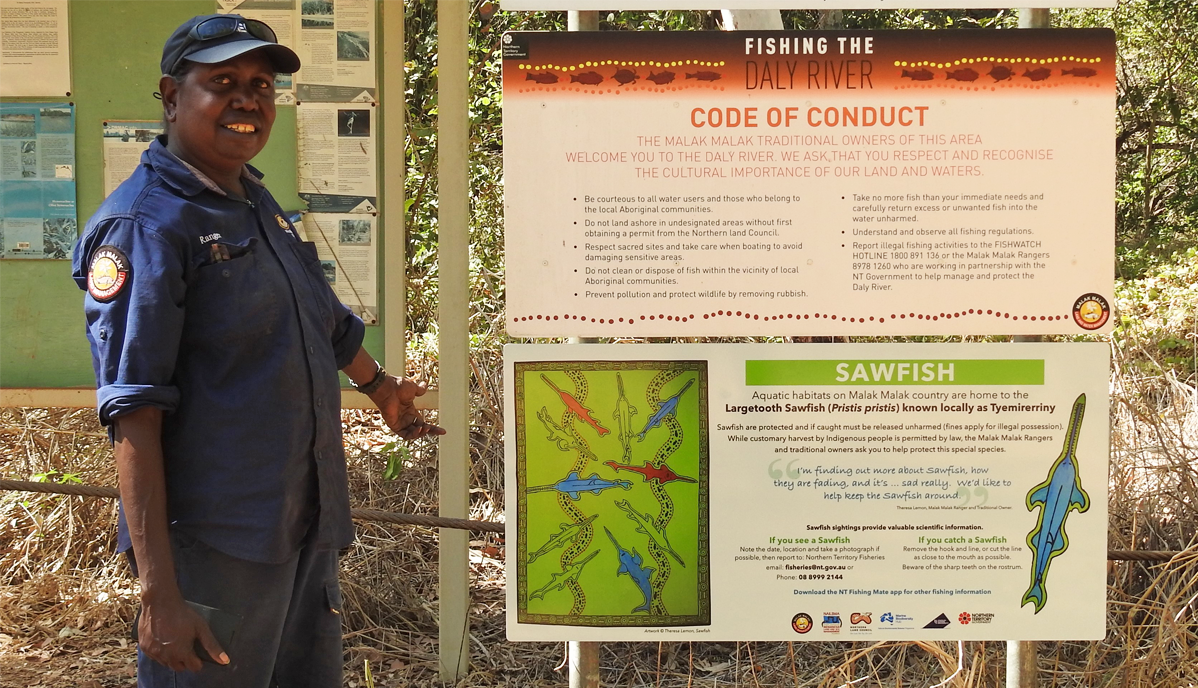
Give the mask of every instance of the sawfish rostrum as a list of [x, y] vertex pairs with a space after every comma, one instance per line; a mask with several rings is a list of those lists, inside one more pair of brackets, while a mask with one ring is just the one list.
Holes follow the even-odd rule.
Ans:
[[1044, 606], [1047, 599], [1046, 581], [1051, 561], [1068, 549], [1069, 540], [1065, 530], [1065, 521], [1071, 511], [1086, 512], [1090, 505], [1090, 498], [1082, 487], [1076, 455], [1076, 451], [1086, 404], [1086, 398], [1084, 394], [1078, 397], [1073, 406], [1061, 454], [1052, 465], [1045, 481], [1035, 486], [1027, 495], [1026, 504], [1029, 511], [1040, 507], [1036, 525], [1025, 540], [1033, 555], [1030, 587], [1022, 598], [1021, 606], [1032, 603], [1037, 614]]

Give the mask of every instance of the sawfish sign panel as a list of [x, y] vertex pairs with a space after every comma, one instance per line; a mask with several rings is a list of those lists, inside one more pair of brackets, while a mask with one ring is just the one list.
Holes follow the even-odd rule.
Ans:
[[1114, 204], [1115, 46], [1113, 31], [1087, 30], [987, 31], [510, 33], [503, 37], [508, 332], [516, 336], [693, 336], [854, 334], [1072, 334], [1109, 331], [1114, 269]]
[[853, 344], [822, 346], [706, 344], [652, 345], [509, 345], [505, 350], [506, 427], [506, 487], [517, 498], [507, 514], [508, 637], [513, 640], [1000, 640], [1091, 640], [1103, 638], [1105, 625], [1109, 351], [1105, 344]]

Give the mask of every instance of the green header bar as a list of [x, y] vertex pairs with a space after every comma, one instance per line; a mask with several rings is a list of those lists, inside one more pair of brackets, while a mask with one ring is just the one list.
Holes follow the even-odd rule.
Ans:
[[942, 385], [1044, 385], [1044, 361], [1040, 359], [968, 359], [923, 361], [915, 360], [834, 360], [747, 360], [745, 364], [746, 386], [823, 386], [838, 385], [871, 386], [885, 385], [898, 386]]

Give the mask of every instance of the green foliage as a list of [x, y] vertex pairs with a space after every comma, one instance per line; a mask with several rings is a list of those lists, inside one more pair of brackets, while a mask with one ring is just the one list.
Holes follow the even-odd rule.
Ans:
[[1138, 279], [1116, 281], [1116, 292], [1119, 317], [1113, 335], [1116, 346], [1137, 349], [1137, 356], [1131, 357], [1146, 375], [1171, 370], [1184, 380], [1194, 375], [1198, 366], [1198, 248], [1191, 247], [1175, 261], [1160, 264]]
[[412, 459], [411, 452], [407, 445], [392, 441], [383, 446], [380, 451], [387, 456], [387, 463], [382, 475], [384, 481], [392, 481], [398, 479], [405, 467], [411, 463]]
[[1056, 25], [1077, 27], [1106, 26], [1114, 28], [1118, 38], [1118, 127], [1115, 144], [1117, 160], [1117, 251], [1119, 276], [1127, 278], [1145, 277], [1166, 260], [1198, 242], [1198, 167], [1195, 163], [1195, 145], [1198, 134], [1198, 44], [1192, 39], [1198, 24], [1198, 5], [1189, 0], [1123, 0], [1115, 10], [1070, 10], [1057, 15]]
[[29, 481], [38, 483], [45, 482], [64, 484], [82, 484], [82, 481], [77, 474], [61, 472], [55, 469], [50, 469], [47, 472], [32, 474]]

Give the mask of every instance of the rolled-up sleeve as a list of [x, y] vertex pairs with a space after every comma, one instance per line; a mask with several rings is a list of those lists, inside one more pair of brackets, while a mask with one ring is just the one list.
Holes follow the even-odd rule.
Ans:
[[336, 322], [331, 341], [337, 368], [342, 369], [351, 363], [361, 347], [365, 333], [365, 324], [351, 309], [340, 302], [334, 293], [332, 297]]
[[[180, 396], [174, 374], [183, 326], [186, 288], [183, 256], [162, 235], [127, 218], [104, 220], [87, 232], [76, 247], [73, 262], [73, 275], [78, 285], [85, 291], [84, 308], [97, 385], [97, 410], [101, 423], [108, 425], [114, 418], [145, 406], [153, 406], [170, 413], [178, 407]], [[104, 251], [125, 258], [127, 269], [116, 290], [88, 289], [89, 270]]]

